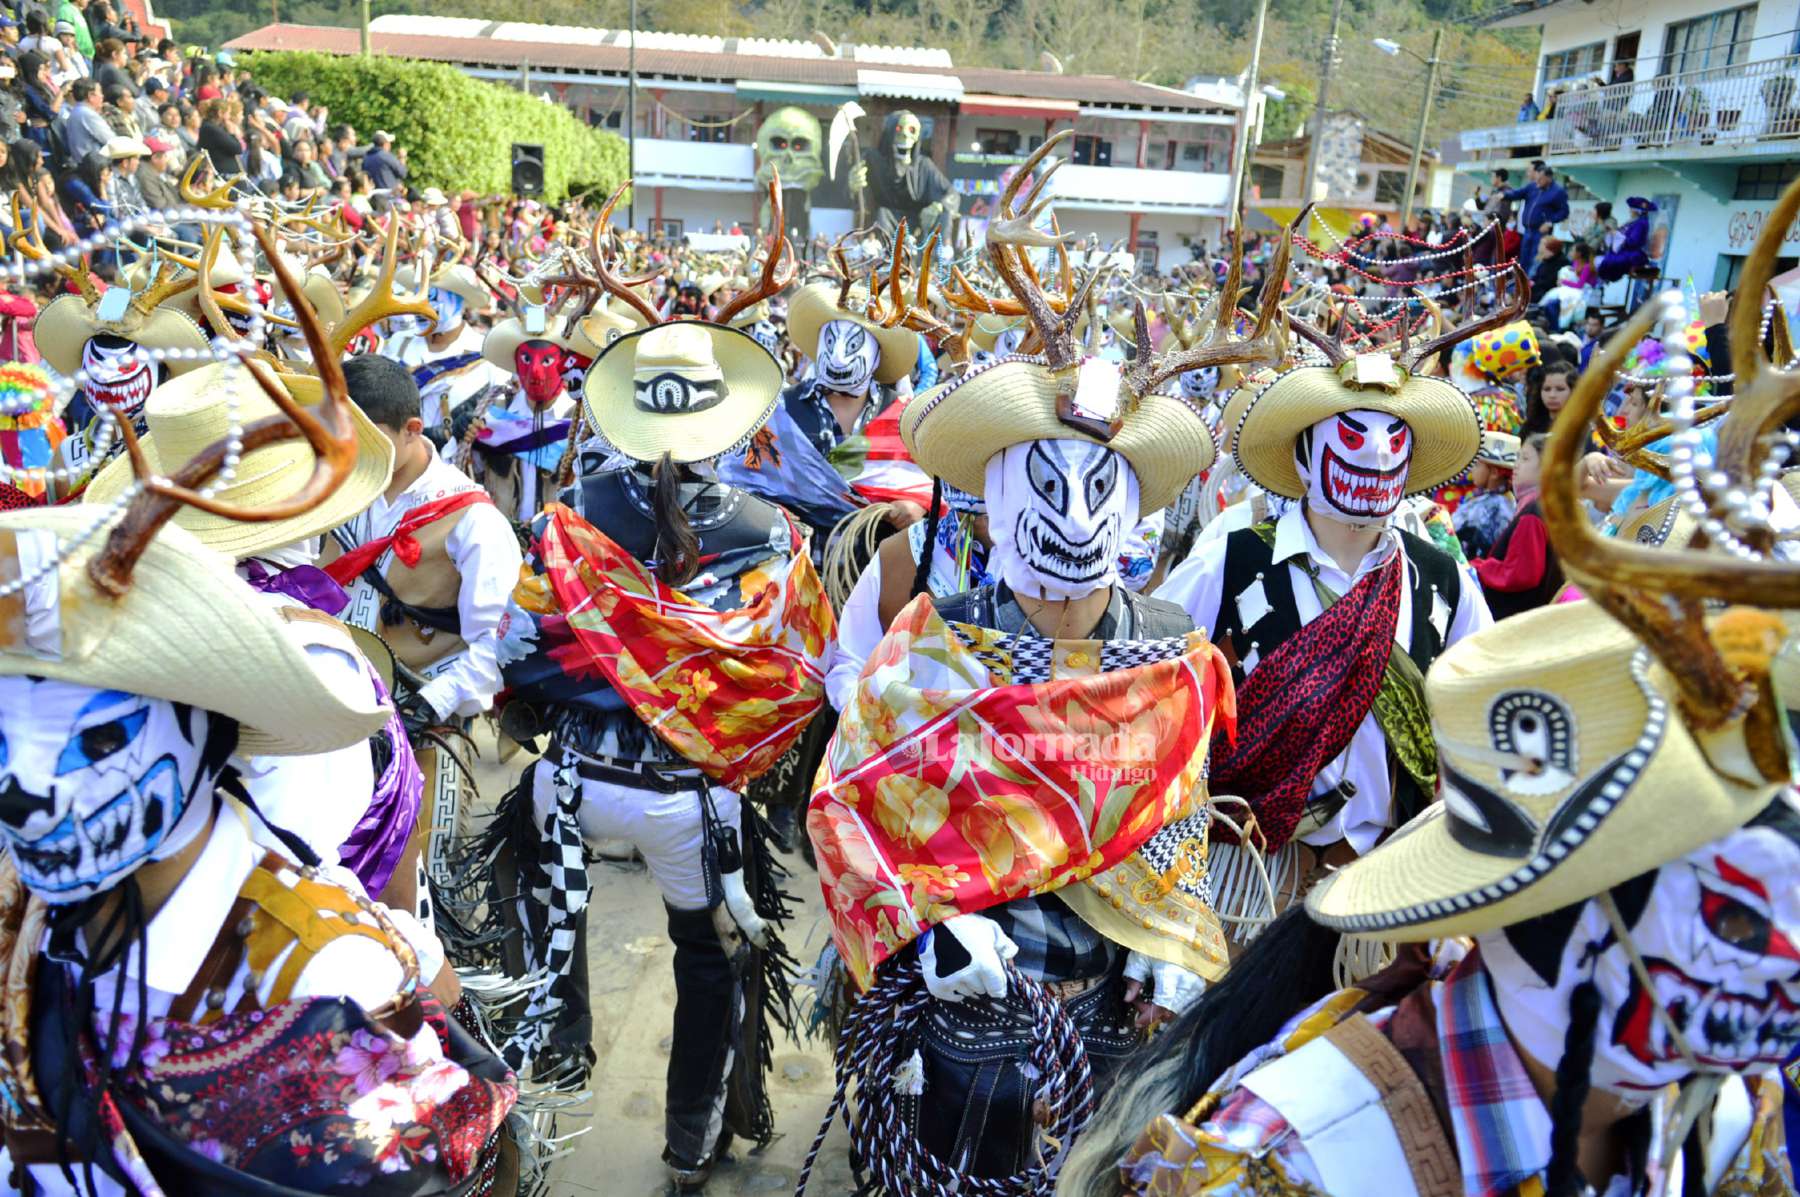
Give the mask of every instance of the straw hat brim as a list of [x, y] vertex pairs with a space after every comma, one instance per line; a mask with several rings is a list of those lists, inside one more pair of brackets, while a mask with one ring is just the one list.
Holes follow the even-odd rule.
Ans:
[[[301, 515], [281, 520], [252, 522], [230, 519], [183, 505], [171, 520], [212, 550], [236, 559], [256, 556], [330, 531], [357, 515], [385, 490], [392, 476], [395, 446], [353, 403], [346, 405], [355, 434], [357, 453], [351, 474], [317, 506]], [[291, 465], [275, 473], [257, 476], [254, 456], [247, 456], [232, 483], [219, 491], [220, 500], [249, 507], [267, 506], [289, 498], [306, 481], [312, 466], [309, 452]], [[222, 389], [227, 367], [219, 366], [165, 383], [151, 395], [146, 407], [151, 428], [139, 441], [151, 469], [166, 474], [183, 463], [160, 461], [154, 427], [159, 394], [167, 402], [171, 389]], [[85, 489], [82, 502], [92, 505], [108, 504], [129, 488], [134, 478], [129, 459], [121, 453], [105, 464]], [[321, 385], [314, 377], [283, 374], [278, 376], [303, 406], [315, 407], [322, 401]], [[255, 389], [255, 384], [245, 372], [242, 385]]]
[[[839, 308], [836, 301], [836, 289], [829, 284], [817, 283], [800, 288], [789, 300], [787, 321], [789, 341], [810, 359], [816, 359], [819, 339], [824, 325], [832, 320], [848, 320], [860, 326], [876, 338], [880, 352], [874, 378], [883, 385], [892, 385], [911, 373], [918, 361], [918, 339], [916, 334], [903, 327], [885, 328], [860, 313]], [[866, 292], [857, 287], [851, 291], [851, 303], [866, 302]]]
[[1193, 477], [1210, 466], [1216, 456], [1212, 438], [1201, 415], [1180, 398], [1157, 394], [1145, 397], [1125, 418], [1120, 431], [1107, 443], [1070, 427], [1056, 418], [1056, 382], [1040, 359], [1008, 358], [966, 375], [964, 379], [909, 401], [900, 413], [902, 440], [922, 469], [971, 494], [983, 495], [988, 460], [1011, 445], [1054, 439], [1078, 439], [1106, 445], [1121, 454], [1131, 466], [1139, 484], [1141, 516], [1170, 506]]
[[[1674, 683], [1620, 625], [1586, 602], [1536, 610], [1454, 645], [1433, 667], [1434, 689], [1442, 671], [1478, 674], [1509, 657], [1515, 670], [1518, 644], [1562, 643], [1566, 648], [1546, 671], [1548, 685], [1559, 678], [1568, 694], [1586, 688], [1616, 708], [1575, 711], [1576, 719], [1635, 719], [1643, 732], [1613, 760], [1635, 773], [1624, 785], [1598, 761], [1581, 763], [1592, 785], [1540, 839], [1535, 850], [1510, 856], [1467, 841], [1445, 802], [1436, 802], [1371, 852], [1327, 876], [1307, 897], [1307, 911], [1319, 924], [1338, 931], [1406, 942], [1473, 933], [1510, 925], [1587, 899], [1695, 849], [1748, 822], [1772, 800], [1777, 788], [1736, 785], [1714, 771], [1677, 714]], [[1631, 679], [1621, 684], [1621, 661], [1630, 661]]]
[[482, 353], [485, 360], [510, 374], [516, 371], [515, 353], [519, 346], [529, 340], [545, 341], [574, 352], [586, 352], [584, 346], [592, 344], [591, 340], [578, 333], [572, 335], [563, 333], [564, 321], [558, 314], [547, 314], [545, 331], [529, 335], [518, 317], [510, 317], [494, 325], [483, 340]]
[[1294, 458], [1294, 445], [1301, 433], [1325, 418], [1363, 408], [1403, 418], [1412, 432], [1414, 448], [1406, 482], [1408, 495], [1432, 491], [1467, 469], [1480, 445], [1481, 425], [1475, 406], [1467, 396], [1442, 378], [1410, 377], [1398, 394], [1377, 388], [1351, 389], [1341, 381], [1336, 370], [1327, 366], [1301, 366], [1283, 372], [1253, 397], [1233, 435], [1233, 453], [1241, 470], [1266, 491], [1295, 500], [1306, 495]]
[[[375, 702], [372, 688], [346, 696], [315, 668], [309, 645], [355, 653], [355, 644], [337, 621], [308, 611], [279, 612], [234, 574], [231, 562], [178, 527], [164, 527], [137, 563], [127, 593], [117, 601], [97, 593], [86, 573], [87, 563], [108, 538], [103, 531], [69, 553], [55, 576], [61, 588], [54, 614], [61, 624], [61, 656], [42, 658], [13, 643], [0, 643], [0, 674], [47, 677], [179, 702], [231, 717], [240, 725], [238, 752], [242, 755], [306, 755], [338, 750], [366, 739], [382, 727], [392, 712], [391, 704]], [[8, 549], [0, 557], [18, 560], [16, 535], [40, 529], [65, 544], [84, 533], [96, 517], [94, 510], [60, 507], [0, 513], [0, 535]]]
[[[145, 317], [133, 310], [128, 320], [117, 323], [99, 322], [90, 306], [77, 295], [62, 295], [42, 309], [33, 326], [34, 339], [45, 359], [59, 374], [70, 378], [81, 366], [86, 342], [96, 334], [114, 334], [149, 348], [207, 351], [210, 343], [198, 324], [184, 313], [161, 306]], [[170, 374], [180, 374], [205, 364], [207, 359], [165, 360]]]
[[781, 396], [784, 373], [773, 357], [745, 331], [711, 323], [687, 322], [707, 331], [727, 391], [720, 403], [705, 410], [686, 414], [651, 413], [637, 406], [634, 383], [638, 340], [662, 326], [652, 326], [623, 335], [606, 347], [587, 372], [581, 394], [586, 418], [614, 448], [638, 461], [655, 462], [668, 452], [678, 465], [714, 459], [744, 442], [767, 422]]

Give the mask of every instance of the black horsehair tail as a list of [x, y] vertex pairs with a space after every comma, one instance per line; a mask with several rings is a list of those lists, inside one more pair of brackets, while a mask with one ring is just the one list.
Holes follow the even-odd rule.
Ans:
[[1545, 1182], [1546, 1197], [1577, 1197], [1584, 1189], [1578, 1165], [1578, 1142], [1582, 1113], [1590, 1088], [1590, 1077], [1600, 1010], [1600, 997], [1594, 981], [1586, 980], [1577, 985], [1571, 994], [1569, 1007], [1570, 1019], [1565, 1038], [1563, 1053], [1555, 1071], [1556, 1086], [1551, 1105], [1551, 1155]]
[[943, 480], [934, 476], [931, 502], [927, 517], [924, 543], [916, 569], [909, 597], [914, 598], [927, 591], [929, 584], [929, 576], [943, 500]]

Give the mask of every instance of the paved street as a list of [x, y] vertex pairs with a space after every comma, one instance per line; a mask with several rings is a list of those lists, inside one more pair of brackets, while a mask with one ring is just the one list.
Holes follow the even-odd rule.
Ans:
[[[666, 1191], [661, 1160], [664, 1076], [675, 996], [671, 963], [673, 953], [657, 888], [643, 866], [594, 865], [588, 948], [598, 1056], [588, 1128], [557, 1168], [552, 1197], [603, 1193], [610, 1197], [651, 1197]], [[828, 1049], [821, 1043], [794, 1044], [778, 1035], [769, 1085], [780, 1137], [760, 1156], [736, 1146], [737, 1165], [717, 1172], [705, 1192], [716, 1195], [791, 1193], [803, 1159], [830, 1097], [833, 1077]], [[810, 966], [827, 933], [815, 874], [796, 856], [785, 861], [795, 873], [786, 886], [799, 900], [799, 911], [783, 933], [795, 957]], [[476, 735], [484, 756], [475, 769], [484, 807], [492, 804], [515, 782], [527, 759], [521, 754], [503, 767], [496, 762], [491, 735], [481, 726]], [[808, 1191], [816, 1197], [841, 1197], [852, 1190], [841, 1127], [828, 1144]]]

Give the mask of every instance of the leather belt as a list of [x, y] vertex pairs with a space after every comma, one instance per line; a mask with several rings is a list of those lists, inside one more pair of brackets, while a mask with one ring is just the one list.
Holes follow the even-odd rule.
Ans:
[[545, 759], [555, 768], [572, 766], [579, 777], [585, 780], [651, 790], [662, 793], [696, 792], [707, 787], [710, 783], [697, 769], [678, 772], [657, 769], [642, 762], [627, 762], [591, 757], [561, 746], [553, 746]]

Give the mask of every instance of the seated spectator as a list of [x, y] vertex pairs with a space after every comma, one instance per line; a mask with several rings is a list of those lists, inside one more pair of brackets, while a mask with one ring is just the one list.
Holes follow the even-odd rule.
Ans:
[[113, 165], [103, 149], [94, 149], [82, 158], [76, 170], [62, 181], [62, 195], [68, 205], [68, 213], [76, 228], [85, 234], [102, 230], [113, 215], [112, 194]]
[[137, 183], [146, 207], [154, 209], [169, 209], [182, 206], [179, 189], [179, 176], [173, 167], [177, 146], [160, 134], [154, 134], [143, 141], [150, 153], [137, 170]]
[[68, 162], [80, 164], [91, 154], [100, 151], [115, 135], [102, 114], [104, 101], [99, 86], [91, 78], [75, 81], [69, 92], [70, 101], [62, 116], [64, 148]]
[[293, 142], [290, 165], [305, 192], [321, 192], [329, 186], [330, 180], [319, 163], [315, 142], [309, 137]]
[[98, 43], [93, 66], [93, 77], [104, 89], [113, 86], [123, 90], [132, 90], [133, 82], [127, 68], [128, 56], [123, 42], [114, 38], [106, 38]]
[[244, 172], [241, 159], [245, 146], [236, 129], [232, 101], [219, 97], [207, 100], [202, 106], [197, 137], [197, 147], [208, 156], [214, 172], [225, 178]]
[[142, 139], [143, 129], [138, 116], [136, 96], [130, 89], [107, 83], [103, 88], [103, 116], [117, 136]]
[[112, 188], [109, 198], [116, 212], [127, 217], [146, 208], [136, 177], [142, 160], [149, 152], [147, 145], [141, 139], [122, 137], [110, 140], [102, 152], [113, 167]]
[[1559, 272], [1570, 263], [1561, 240], [1553, 235], [1544, 235], [1538, 245], [1537, 260], [1531, 271], [1531, 303], [1541, 304], [1545, 298], [1557, 285]]
[[1538, 433], [1527, 436], [1520, 445], [1514, 475], [1518, 509], [1488, 556], [1470, 561], [1494, 618], [1500, 619], [1548, 604], [1562, 588], [1562, 570], [1550, 545], [1538, 500], [1539, 476], [1546, 434]]
[[53, 63], [53, 77], [60, 88], [77, 80], [89, 78], [91, 74], [90, 63], [79, 47], [75, 23], [59, 19], [56, 24], [56, 35], [62, 50]]

